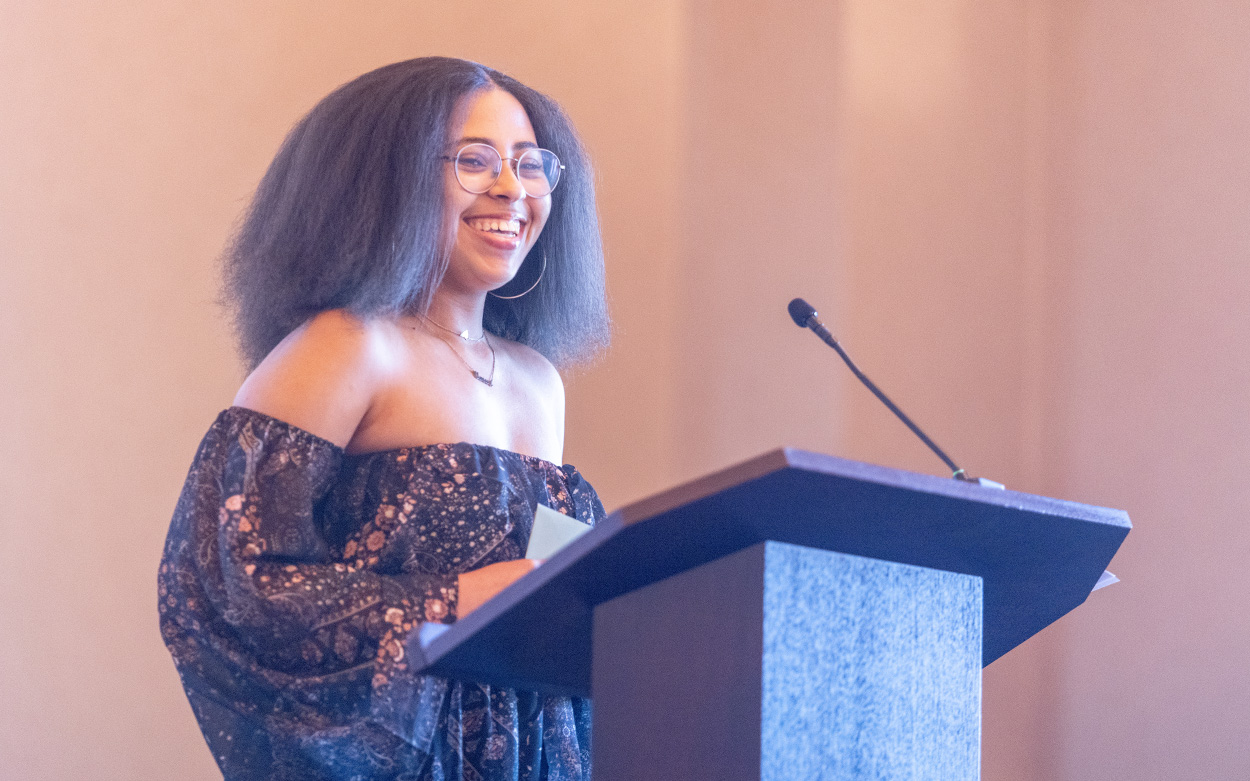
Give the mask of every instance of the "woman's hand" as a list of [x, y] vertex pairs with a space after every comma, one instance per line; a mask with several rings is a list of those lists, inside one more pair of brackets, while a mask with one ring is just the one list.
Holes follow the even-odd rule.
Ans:
[[539, 559], [518, 559], [493, 564], [461, 574], [458, 578], [458, 590], [457, 617], [462, 618], [468, 614], [542, 563]]

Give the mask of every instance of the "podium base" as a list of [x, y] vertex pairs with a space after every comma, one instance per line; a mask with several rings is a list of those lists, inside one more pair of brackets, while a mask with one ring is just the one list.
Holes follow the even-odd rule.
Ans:
[[593, 775], [596, 781], [667, 779], [729, 781], [799, 779], [893, 779], [973, 781], [979, 778], [982, 638], [982, 578], [767, 541], [603, 603], [594, 610], [592, 692], [594, 703]]

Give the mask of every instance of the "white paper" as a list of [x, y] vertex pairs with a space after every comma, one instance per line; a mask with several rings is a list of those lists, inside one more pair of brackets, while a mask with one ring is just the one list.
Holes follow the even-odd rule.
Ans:
[[591, 529], [588, 525], [543, 505], [538, 504], [536, 511], [533, 527], [525, 557], [532, 559], [547, 559], [559, 550]]
[[1110, 572], [1105, 570], [1096, 583], [1092, 590], [1095, 591], [1118, 582], [1119, 582], [1119, 578]]

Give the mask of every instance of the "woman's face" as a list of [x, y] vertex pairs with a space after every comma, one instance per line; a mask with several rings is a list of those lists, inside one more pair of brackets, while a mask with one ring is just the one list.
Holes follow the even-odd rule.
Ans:
[[[535, 198], [528, 196], [517, 179], [511, 163], [505, 159], [498, 179], [488, 191], [478, 194], [467, 192], [457, 181], [454, 162], [444, 166], [450, 229], [454, 231], [451, 258], [443, 286], [465, 293], [479, 293], [497, 289], [512, 279], [539, 235], [550, 213], [551, 195]], [[496, 87], [467, 96], [465, 120], [446, 152], [453, 157], [465, 144], [480, 143], [493, 147], [504, 158], [516, 158], [529, 148], [537, 147], [535, 134], [525, 110], [512, 95]]]

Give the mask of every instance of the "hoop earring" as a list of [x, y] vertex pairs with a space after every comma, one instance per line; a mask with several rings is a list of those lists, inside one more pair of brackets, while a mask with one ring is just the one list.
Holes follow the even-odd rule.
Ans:
[[542, 258], [542, 265], [539, 276], [530, 287], [520, 294], [506, 296], [497, 294], [492, 291], [488, 291], [488, 295], [504, 300], [513, 300], [524, 296], [536, 288], [542, 278], [546, 268], [547, 262], [547, 257], [545, 248], [544, 247]]

